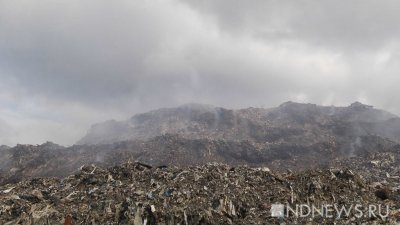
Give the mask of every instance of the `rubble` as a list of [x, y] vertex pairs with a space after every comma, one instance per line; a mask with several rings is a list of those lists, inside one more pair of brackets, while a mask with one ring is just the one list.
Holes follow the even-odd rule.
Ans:
[[[78, 145], [63, 147], [49, 142], [42, 145], [18, 145], [14, 147], [0, 146], [0, 224], [131, 224], [135, 225], [164, 224], [392, 224], [400, 223], [400, 147], [399, 142], [400, 118], [384, 111], [357, 103], [347, 107], [327, 107], [289, 102], [272, 109], [258, 109], [254, 108], [234, 110], [199, 105], [157, 110], [135, 116], [126, 122], [109, 121], [104, 125], [96, 125]], [[353, 214], [341, 218], [329, 217], [272, 216], [272, 211], [277, 203], [286, 206], [284, 213], [291, 212], [287, 208], [304, 204], [345, 206], [355, 204], [368, 205], [377, 204], [389, 207], [389, 217], [374, 214], [367, 217], [358, 217]], [[108, 131], [114, 133], [107, 138]]]
[[[387, 189], [377, 189], [357, 172], [346, 169], [341, 170], [331, 169], [296, 172], [288, 171], [283, 173], [264, 168], [252, 168], [245, 166], [233, 167], [222, 164], [211, 164], [187, 168], [169, 167], [156, 168], [140, 163], [129, 163], [106, 169], [99, 168], [94, 165], [82, 167], [79, 172], [63, 179], [49, 178], [40, 178], [24, 181], [17, 184], [9, 184], [0, 187], [0, 224], [132, 224], [136, 225], [149, 224], [308, 224], [312, 223], [327, 224], [396, 224], [400, 218], [395, 216], [399, 214], [400, 202], [395, 197], [400, 193]], [[351, 216], [338, 220], [334, 218], [299, 218], [295, 217], [279, 218], [271, 217], [271, 205], [276, 203], [285, 204], [347, 204], [360, 203], [366, 205], [371, 203], [389, 205], [391, 215], [387, 218], [358, 218]]]
[[[400, 125], [400, 118], [385, 111], [357, 103], [347, 107], [330, 107], [288, 102], [278, 107], [269, 109], [253, 108], [233, 110], [198, 104], [186, 105], [175, 108], [157, 110], [137, 115], [126, 121], [109, 121], [103, 124], [94, 125], [85, 137], [76, 145], [64, 147], [48, 142], [42, 145], [18, 145], [14, 147], [0, 147], [0, 184], [15, 183], [25, 179], [39, 177], [65, 177], [75, 172], [83, 165], [94, 164], [103, 168], [122, 164], [128, 161], [139, 161], [154, 166], [184, 166], [203, 165], [210, 162], [224, 163], [232, 166], [245, 165], [256, 167], [266, 167], [276, 170], [299, 170], [328, 167], [336, 160], [341, 161], [351, 157], [386, 151], [399, 143]], [[381, 166], [377, 160], [371, 159], [369, 163], [377, 169]]]

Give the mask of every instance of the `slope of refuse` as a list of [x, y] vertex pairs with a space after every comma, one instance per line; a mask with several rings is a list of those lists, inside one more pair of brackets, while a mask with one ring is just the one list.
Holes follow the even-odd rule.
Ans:
[[[399, 221], [399, 190], [372, 183], [356, 171], [348, 169], [338, 169], [314, 170], [298, 172], [275, 172], [265, 167], [259, 168], [252, 168], [245, 166], [233, 167], [221, 164], [210, 164], [201, 166], [181, 168], [175, 167], [160, 167], [156, 168], [140, 163], [128, 163], [121, 166], [102, 169], [92, 165], [81, 168], [79, 172], [64, 179], [46, 178], [39, 178], [0, 187], [0, 224], [63, 224], [67, 225], [76, 224], [198, 224], [307, 224], [325, 224], [394, 224]], [[388, 215], [383, 217], [379, 215], [359, 218], [352, 214], [339, 218], [310, 217], [306, 218], [292, 216], [276, 218], [271, 216], [271, 206], [276, 203], [293, 205], [300, 204], [336, 204], [340, 205], [361, 204], [365, 207], [369, 204], [380, 204], [389, 207]]]
[[262, 108], [230, 109], [198, 104], [189, 104], [174, 108], [164, 108], [136, 115], [125, 121], [117, 121], [111, 120], [106, 122], [93, 125], [88, 132], [77, 144], [83, 145], [111, 144], [116, 142], [138, 140], [148, 140], [166, 134], [180, 135], [184, 138], [191, 139], [236, 140], [234, 141], [248, 140], [252, 142], [277, 142], [282, 141], [290, 143], [307, 144], [312, 144], [331, 141], [336, 139], [345, 142], [352, 142], [359, 136], [374, 134], [400, 142], [400, 118], [393, 114], [356, 102], [347, 107], [321, 106], [313, 104], [306, 104], [290, 102], [285, 102], [278, 107], [266, 109]]
[[200, 139], [196, 140], [186, 139], [176, 135], [164, 135], [147, 141], [129, 141], [104, 145], [62, 147], [51, 143], [46, 143], [42, 145], [21, 145], [2, 151], [0, 155], [0, 184], [13, 183], [29, 178], [42, 177], [65, 177], [75, 172], [83, 165], [93, 164], [103, 168], [120, 165], [129, 161], [138, 161], [155, 166], [184, 166], [203, 165], [211, 162], [224, 163], [232, 166], [247, 165], [255, 167], [266, 166], [272, 169], [280, 170], [285, 169], [299, 170], [328, 167], [334, 160], [339, 162], [349, 158], [387, 151], [398, 145], [392, 142], [377, 136], [363, 136], [359, 138], [361, 144], [353, 148], [352, 155], [342, 153], [336, 142], [320, 143], [308, 145], [292, 144], [283, 142], [274, 144], [266, 143], [252, 143], [248, 141], [237, 141]]
[[137, 115], [126, 121], [110, 121], [106, 123], [95, 125], [81, 141], [79, 145], [64, 147], [49, 142], [41, 145], [18, 145], [14, 147], [0, 146], [0, 184], [13, 183], [36, 177], [65, 177], [77, 171], [80, 166], [91, 164], [104, 168], [123, 164], [129, 161], [138, 161], [155, 166], [186, 166], [203, 165], [210, 162], [224, 163], [232, 166], [247, 165], [255, 167], [266, 166], [272, 169], [286, 169], [299, 170], [328, 167], [335, 161], [344, 161], [348, 158], [387, 151], [399, 144], [400, 118], [387, 112], [359, 103], [354, 103], [347, 107], [331, 107], [287, 102], [275, 108], [269, 109], [253, 108], [233, 110], [198, 104], [185, 105], [177, 108], [161, 109]]

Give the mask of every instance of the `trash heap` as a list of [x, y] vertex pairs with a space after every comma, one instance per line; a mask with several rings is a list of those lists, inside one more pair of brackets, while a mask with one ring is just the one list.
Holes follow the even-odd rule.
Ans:
[[[370, 153], [365, 155], [332, 161], [331, 165], [337, 168], [342, 168], [351, 166], [351, 169], [358, 172], [358, 174], [376, 186], [383, 186], [391, 188], [395, 190], [400, 189], [400, 146], [396, 146], [390, 150], [384, 152]], [[400, 195], [398, 200], [400, 201]]]
[[[37, 178], [15, 184], [8, 184], [0, 187], [0, 223], [5, 225], [14, 224], [62, 224], [66, 225], [79, 224], [131, 224], [135, 225], [176, 224], [188, 225], [193, 224], [362, 224], [396, 224], [399, 220], [399, 190], [387, 189], [383, 186], [377, 187], [353, 170], [330, 169], [295, 172], [276, 172], [266, 168], [251, 168], [246, 166], [232, 167], [222, 164], [211, 164], [194, 167], [153, 167], [139, 163], [128, 163], [120, 166], [103, 169], [93, 165], [82, 167], [79, 172], [63, 179], [49, 178]], [[336, 204], [340, 205], [361, 204], [380, 204], [389, 206], [389, 217], [378, 216], [358, 218], [352, 215], [338, 219], [318, 217], [313, 218], [287, 217], [272, 217], [270, 212], [272, 204], [290, 204], [291, 205], [302, 204]]]

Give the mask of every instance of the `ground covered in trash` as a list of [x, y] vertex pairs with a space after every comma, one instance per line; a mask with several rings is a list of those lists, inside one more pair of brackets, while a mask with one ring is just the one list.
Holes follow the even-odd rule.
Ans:
[[[282, 172], [272, 171], [266, 167], [252, 168], [245, 166], [234, 167], [222, 164], [210, 164], [202, 166], [188, 167], [153, 167], [139, 163], [128, 163], [120, 166], [103, 169], [93, 165], [82, 167], [79, 172], [63, 179], [49, 178], [37, 178], [14, 184], [8, 184], [0, 187], [0, 224], [122, 224], [295, 224], [395, 224], [400, 219], [398, 210], [400, 206], [399, 191], [389, 178], [380, 183], [373, 182], [360, 171], [345, 169], [334, 169], [312, 170], [297, 172]], [[303, 218], [294, 214], [281, 218], [271, 217], [271, 206], [276, 203], [293, 206], [304, 204], [319, 206], [329, 204], [346, 205], [359, 204], [366, 208], [371, 204], [384, 206], [389, 208], [387, 217], [385, 209], [381, 214], [359, 217], [353, 212], [346, 216], [328, 218], [318, 215], [314, 217], [308, 216]]]

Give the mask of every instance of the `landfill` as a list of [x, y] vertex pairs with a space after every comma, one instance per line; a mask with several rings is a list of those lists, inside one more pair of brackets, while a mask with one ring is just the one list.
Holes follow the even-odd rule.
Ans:
[[[15, 184], [8, 184], [0, 187], [0, 224], [62, 224], [66, 225], [79, 224], [131, 224], [135, 225], [160, 224], [317, 224], [398, 224], [400, 220], [400, 211], [399, 186], [389, 185], [390, 180], [378, 184], [369, 180], [355, 171], [348, 169], [326, 169], [316, 170], [276, 172], [265, 167], [253, 168], [246, 166], [233, 167], [217, 163], [191, 167], [155, 167], [135, 162], [105, 169], [91, 165], [82, 167], [79, 172], [63, 179], [51, 178], [35, 178]], [[276, 217], [271, 216], [271, 208], [273, 204], [311, 204], [315, 205], [330, 204], [345, 205], [360, 204], [366, 207], [370, 204], [379, 204], [388, 207], [388, 215], [357, 218], [356, 214], [338, 218], [325, 218], [321, 216], [303, 218], [298, 216]]]
[[129, 224], [133, 225], [268, 224], [290, 225], [295, 224], [355, 224], [359, 225], [380, 224], [400, 225], [400, 117], [356, 102], [348, 107], [326, 107], [288, 102], [274, 109], [257, 109], [253, 108], [238, 110], [198, 106], [186, 106], [174, 109], [163, 109], [134, 116], [129, 121], [111, 122], [93, 126], [86, 136], [74, 146], [65, 147], [49, 142], [39, 145], [0, 146], [0, 224], [43, 225], [63, 224], [68, 225], [82, 224], [97, 225]]

